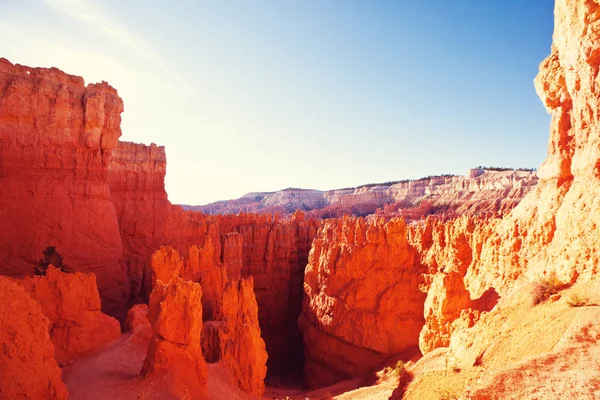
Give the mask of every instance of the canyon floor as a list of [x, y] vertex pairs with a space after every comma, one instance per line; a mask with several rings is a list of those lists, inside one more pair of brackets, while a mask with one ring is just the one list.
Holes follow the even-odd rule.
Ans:
[[[402, 380], [394, 370], [395, 362], [391, 359], [388, 366], [363, 376], [318, 389], [286, 388], [267, 387], [262, 399], [372, 399], [376, 400], [399, 399], [458, 399], [483, 387], [483, 394], [468, 398], [491, 398], [504, 392], [507, 398], [556, 398], [569, 393], [573, 399], [585, 393], [596, 398], [600, 393], [600, 381], [596, 373], [589, 373], [589, 366], [600, 361], [599, 331], [600, 313], [600, 283], [595, 282], [568, 288], [553, 299], [541, 305], [533, 306], [530, 287], [517, 288], [510, 301], [501, 304], [489, 317], [495, 321], [496, 334], [492, 345], [477, 344], [463, 348], [439, 348], [423, 356], [417, 355], [407, 362]], [[72, 399], [169, 399], [173, 396], [167, 392], [162, 396], [151, 389], [155, 383], [142, 380], [139, 375], [151, 335], [150, 329], [126, 334], [96, 354], [86, 357], [64, 367], [63, 377]], [[211, 399], [249, 399], [254, 398], [238, 389], [229, 371], [218, 363], [208, 364], [208, 392]], [[561, 376], [566, 373], [576, 376], [579, 385], [571, 383], [565, 388]], [[507, 367], [510, 379], [497, 377], [497, 372]], [[541, 370], [545, 373], [543, 383], [528, 380], [538, 376]], [[569, 305], [573, 298], [586, 298], [585, 304]], [[465, 364], [465, 358], [475, 362]]]

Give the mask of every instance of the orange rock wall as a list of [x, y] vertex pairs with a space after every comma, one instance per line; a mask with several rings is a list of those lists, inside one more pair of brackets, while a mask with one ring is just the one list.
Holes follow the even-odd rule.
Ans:
[[20, 277], [33, 274], [33, 268], [47, 246], [55, 246], [63, 256], [66, 264], [77, 270], [95, 273], [103, 302], [103, 309], [115, 315], [124, 312], [129, 295], [127, 272], [122, 261], [123, 255], [117, 217], [111, 199], [107, 178], [111, 152], [121, 135], [120, 120], [123, 104], [115, 89], [105, 83], [84, 85], [83, 78], [66, 74], [57, 69], [33, 68], [12, 64], [5, 59], [0, 59], [0, 221], [3, 228], [0, 233], [0, 273], [16, 277]]
[[304, 371], [307, 384], [311, 386], [321, 386], [365, 374], [386, 359], [417, 346], [421, 329], [424, 323], [423, 308], [425, 297], [420, 288], [423, 284], [424, 269], [420, 263], [419, 255], [408, 242], [408, 228], [403, 220], [394, 219], [386, 223], [382, 220], [367, 222], [361, 218], [343, 218], [324, 222], [311, 250], [304, 283], [305, 296], [302, 313], [298, 323], [303, 334], [306, 359]]
[[508, 294], [518, 280], [535, 281], [553, 272], [565, 283], [590, 281], [597, 278], [597, 266], [600, 261], [600, 238], [595, 232], [600, 223], [600, 216], [596, 211], [600, 206], [600, 199], [596, 194], [600, 189], [600, 124], [597, 110], [600, 103], [597, 86], [598, 62], [600, 58], [600, 33], [592, 28], [600, 19], [600, 5], [592, 1], [558, 0], [555, 4], [555, 26], [551, 54], [540, 64], [540, 71], [535, 81], [536, 89], [547, 110], [552, 115], [547, 158], [538, 171], [540, 179], [538, 186], [508, 215], [501, 220], [491, 223], [474, 248], [474, 256], [465, 270], [463, 283], [472, 300], [493, 289], [503, 296]]
[[[597, 279], [597, 266], [600, 261], [600, 238], [596, 233], [600, 218], [596, 211], [600, 206], [600, 200], [596, 194], [600, 188], [600, 123], [597, 111], [600, 101], [597, 86], [598, 62], [600, 58], [600, 33], [592, 28], [600, 19], [600, 5], [593, 1], [558, 0], [555, 4], [555, 28], [551, 53], [541, 64], [535, 83], [538, 94], [552, 117], [547, 159], [539, 169], [539, 184], [505, 218], [483, 221], [463, 218], [443, 224], [428, 222], [415, 229], [412, 241], [429, 271], [426, 277], [427, 299], [425, 305], [426, 326], [421, 334], [421, 351], [426, 352], [438, 347], [448, 346], [454, 333], [475, 324], [482, 312], [492, 307], [500, 299], [512, 295], [511, 290], [523, 281], [534, 282], [554, 272], [565, 283], [582, 283]], [[494, 340], [481, 337], [477, 340]]]
[[181, 278], [187, 281], [198, 283], [204, 288], [202, 297], [203, 317], [204, 321], [220, 319], [223, 313], [223, 292], [228, 280], [228, 275], [225, 263], [214, 264], [212, 259], [214, 248], [210, 240], [202, 247], [192, 246], [189, 250], [190, 256], [185, 264], [178, 251], [169, 246], [162, 246], [151, 255], [150, 274], [151, 290], [153, 290], [159, 281], [168, 282], [175, 278]]
[[424, 306], [425, 325], [420, 334], [419, 346], [422, 352], [426, 353], [438, 347], [447, 347], [453, 332], [459, 328], [474, 326], [482, 312], [491, 310], [496, 304], [499, 298], [497, 291], [491, 287], [481, 294], [479, 298], [474, 298], [466, 287], [465, 276], [470, 266], [483, 262], [481, 252], [483, 244], [491, 235], [499, 219], [479, 219], [466, 216], [445, 222], [430, 218], [420, 224], [411, 226], [409, 233], [409, 241], [420, 256], [420, 261], [427, 269], [421, 289], [427, 295]]
[[188, 249], [193, 245], [203, 246], [209, 236], [214, 247], [213, 257], [215, 263], [219, 263], [221, 255], [219, 233], [216, 218], [197, 213], [183, 211], [180, 207], [174, 206], [168, 201], [164, 185], [164, 179], [166, 171], [166, 157], [164, 147], [159, 147], [153, 144], [149, 146], [127, 142], [119, 142], [113, 153], [113, 157], [109, 166], [109, 181], [111, 194], [119, 222], [119, 228], [123, 243], [123, 252], [131, 289], [130, 303], [134, 304], [146, 301], [151, 290], [149, 271], [150, 255], [161, 246], [173, 246], [185, 260], [188, 256]]
[[[551, 53], [541, 64], [535, 83], [539, 95], [552, 117], [547, 159], [537, 172], [540, 178], [538, 186], [524, 198], [512, 212], [500, 219], [480, 220], [469, 218], [460, 218], [444, 223], [427, 220], [409, 229], [409, 240], [427, 271], [422, 288], [427, 294], [424, 306], [425, 325], [420, 335], [420, 347], [423, 352], [448, 345], [457, 332], [468, 335], [468, 328], [477, 323], [483, 313], [490, 310], [501, 298], [509, 298], [514, 287], [524, 281], [534, 282], [554, 271], [564, 283], [581, 283], [597, 279], [597, 266], [600, 261], [600, 237], [595, 232], [600, 223], [600, 199], [596, 194], [600, 189], [600, 115], [597, 111], [600, 101], [597, 79], [600, 59], [600, 32], [593, 28], [600, 20], [600, 5], [593, 1], [559, 0], [555, 4], [556, 22]], [[480, 327], [479, 332], [487, 332], [476, 340], [492, 342], [494, 333]], [[324, 272], [318, 279], [326, 280], [328, 272]], [[335, 265], [341, 268], [347, 266], [345, 262]]]

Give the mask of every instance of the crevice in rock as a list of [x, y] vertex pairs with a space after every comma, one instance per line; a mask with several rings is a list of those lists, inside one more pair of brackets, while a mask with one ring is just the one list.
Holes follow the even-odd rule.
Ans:
[[[274, 387], [285, 387], [294, 388], [301, 387], [303, 382], [304, 352], [302, 335], [297, 325], [297, 321], [302, 309], [304, 270], [307, 259], [297, 261], [304, 266], [300, 268], [291, 268], [298, 270], [290, 273], [290, 277], [285, 288], [280, 288], [281, 292], [288, 291], [288, 297], [279, 299], [279, 307], [273, 308], [273, 304], [269, 305], [267, 301], [269, 296], [266, 290], [256, 292], [259, 305], [259, 321], [261, 329], [261, 334], [265, 342], [269, 357], [267, 361], [267, 375], [265, 381], [266, 385]], [[270, 310], [261, 312], [261, 304], [271, 308]]]

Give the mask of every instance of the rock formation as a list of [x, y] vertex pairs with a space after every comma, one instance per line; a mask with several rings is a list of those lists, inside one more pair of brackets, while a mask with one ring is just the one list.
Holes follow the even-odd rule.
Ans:
[[40, 276], [24, 278], [19, 283], [40, 305], [42, 311], [50, 322], [50, 337], [54, 346], [56, 360], [61, 363], [69, 362], [95, 351], [118, 338], [121, 333], [119, 321], [101, 312], [101, 302], [96, 283], [96, 275], [77, 272], [73, 273], [64, 273], [50, 265], [45, 276]]
[[[252, 277], [229, 281], [225, 264], [213, 265], [212, 260], [212, 245], [209, 241], [203, 248], [193, 246], [189, 251], [190, 257], [185, 267], [177, 251], [170, 247], [162, 247], [153, 254], [152, 259], [153, 276], [162, 276], [182, 283], [181, 275], [190, 275], [188, 271], [198, 271], [198, 281], [203, 289], [201, 301], [202, 309], [208, 308], [210, 311], [203, 310], [202, 316], [204, 321], [201, 339], [204, 357], [209, 362], [221, 362], [232, 374], [240, 388], [249, 394], [260, 397], [264, 391], [264, 382], [267, 356], [258, 321], [258, 307], [254, 291], [254, 282]], [[225, 258], [234, 265], [241, 264], [241, 260], [235, 260], [235, 254], [241, 254], [241, 247]], [[236, 233], [228, 235], [227, 240], [241, 244], [240, 235]], [[132, 319], [141, 311], [136, 311], [132, 308], [129, 315]], [[154, 287], [165, 286], [158, 279]], [[149, 314], [152, 319], [152, 303]]]
[[540, 71], [535, 82], [538, 93], [552, 117], [547, 159], [537, 172], [540, 178], [538, 186], [508, 215], [488, 228], [475, 245], [466, 269], [464, 263], [460, 269], [465, 270], [463, 283], [471, 299], [476, 299], [492, 288], [502, 296], [508, 293], [517, 280], [535, 281], [555, 271], [560, 280], [567, 283], [584, 282], [597, 278], [600, 242], [594, 231], [600, 222], [600, 217], [593, 211], [600, 206], [598, 196], [594, 195], [600, 188], [600, 152], [597, 147], [600, 140], [600, 125], [594, 111], [600, 103], [600, 99], [595, 90], [595, 78], [598, 67], [595, 55], [600, 47], [600, 34], [588, 27], [598, 19], [600, 6], [592, 1], [580, 2], [568, 0], [559, 0], [555, 6], [556, 22], [552, 52], [540, 65]]
[[327, 202], [324, 192], [316, 190], [291, 188], [287, 188], [276, 192], [263, 192], [249, 193], [238, 199], [232, 200], [219, 201], [202, 206], [197, 206], [183, 205], [182, 208], [209, 214], [218, 215], [227, 214], [250, 213], [270, 213], [291, 214], [298, 210], [305, 211], [323, 208], [327, 206]]
[[206, 366], [202, 353], [201, 344], [202, 320], [202, 291], [199, 284], [183, 280], [177, 277], [165, 284], [158, 280], [151, 295], [148, 316], [153, 328], [153, 334], [142, 370], [142, 374], [145, 378], [159, 381], [161, 386], [168, 386], [171, 392], [197, 399], [207, 398]]
[[67, 399], [68, 393], [61, 377], [61, 371], [54, 357], [54, 349], [48, 333], [49, 329], [49, 322], [40, 309], [39, 304], [30, 297], [22, 287], [6, 278], [0, 277], [0, 338], [0, 391], [0, 399]]
[[153, 253], [151, 257], [151, 263], [149, 285], [149, 293], [153, 290], [156, 285], [157, 281], [168, 282], [175, 277], [183, 277], [183, 262], [178, 252], [170, 246], [165, 247], [161, 246], [158, 250]]
[[307, 383], [312, 386], [325, 385], [364, 374], [383, 361], [417, 345], [420, 331], [423, 325], [423, 305], [425, 296], [421, 291], [424, 269], [421, 265], [418, 254], [407, 241], [407, 225], [401, 220], [365, 222], [364, 218], [344, 218], [340, 220], [331, 220], [324, 223], [313, 245], [305, 275], [305, 298], [302, 313], [298, 323], [303, 334], [306, 359], [304, 371]]
[[231, 232], [222, 236], [222, 255], [221, 260], [224, 265], [230, 279], [237, 280], [242, 277], [243, 261], [243, 236], [236, 232]]
[[204, 289], [202, 299], [204, 320], [218, 319], [222, 314], [223, 293], [227, 280], [227, 272], [224, 264], [213, 264], [213, 258], [214, 248], [209, 238], [203, 247], [191, 246], [188, 252], [190, 256], [185, 264], [176, 250], [169, 246], [162, 246], [151, 256], [152, 289], [158, 281], [167, 282], [176, 277], [201, 284]]
[[430, 218], [419, 225], [411, 226], [409, 240], [421, 257], [421, 263], [428, 268], [424, 277], [425, 281], [421, 288], [427, 295], [424, 306], [425, 324], [420, 335], [420, 349], [426, 353], [438, 347], [447, 347], [453, 331], [463, 326], [470, 327], [476, 322], [481, 312], [490, 311], [497, 303], [499, 296], [495, 289], [491, 287], [477, 299], [473, 298], [465, 286], [465, 276], [469, 267], [486, 260], [482, 260], [481, 250], [484, 242], [489, 238], [499, 219], [478, 219], [467, 216], [445, 222]]
[[[551, 55], [541, 65], [535, 87], [552, 117], [548, 157], [539, 172], [538, 186], [532, 173], [519, 171], [475, 171], [468, 177], [441, 177], [323, 193], [326, 213], [379, 214], [366, 219], [345, 217], [316, 223], [301, 213], [288, 216], [248, 214], [213, 216], [192, 212], [170, 204], [164, 191], [165, 149], [122, 142], [109, 157], [117, 139], [120, 101], [108, 84], [83, 86], [82, 80], [53, 70], [33, 69], [0, 61], [0, 81], [5, 89], [0, 98], [0, 153], [1, 157], [0, 202], [5, 202], [0, 218], [8, 228], [0, 241], [1, 272], [19, 277], [30, 270], [45, 246], [56, 245], [71, 267], [97, 273], [103, 299], [114, 310], [145, 300], [151, 289], [149, 313], [153, 335], [143, 370], [146, 379], [170, 386], [182, 396], [206, 397], [206, 367], [202, 356], [222, 364], [245, 391], [259, 397], [264, 389], [265, 340], [270, 372], [285, 373], [287, 367], [301, 364], [303, 348], [305, 379], [312, 386], [362, 376], [388, 360], [407, 359], [417, 345], [425, 356], [409, 370], [414, 380], [401, 389], [406, 398], [439, 398], [443, 395], [430, 388], [457, 389], [467, 398], [508, 397], [507, 382], [514, 386], [518, 397], [598, 397], [599, 373], [588, 366], [597, 364], [597, 299], [580, 310], [560, 296], [533, 308], [528, 287], [553, 272], [565, 286], [597, 293], [600, 240], [597, 235], [600, 180], [600, 96], [596, 86], [600, 62], [600, 6], [597, 1], [556, 0], [556, 24]], [[35, 359], [46, 390], [62, 393], [52, 364], [46, 321], [29, 297], [21, 302], [32, 319], [2, 318], [16, 333], [26, 329], [20, 323], [36, 323], [23, 346], [10, 350]], [[256, 196], [247, 203], [281, 207], [286, 204], [321, 206], [320, 193], [289, 190], [277, 195]], [[13, 375], [7, 389], [40, 397], [35, 382], [23, 386], [21, 358], [2, 358]], [[47, 278], [26, 278], [33, 297], [53, 279], [54, 269]], [[141, 306], [131, 310], [128, 326], [145, 330]], [[22, 295], [2, 278], [8, 303]], [[414, 220], [411, 225], [391, 217], [398, 215]], [[53, 316], [53, 301], [41, 308]], [[44, 217], [47, 209], [57, 210], [56, 216]], [[444, 218], [422, 218], [443, 211]], [[23, 339], [13, 333], [5, 342]], [[17, 313], [13, 306], [0, 312]], [[524, 194], [519, 205], [506, 214]], [[40, 349], [30, 346], [39, 339]]]
[[122, 240], [124, 257], [127, 267], [127, 274], [131, 290], [131, 303], [139, 303], [147, 300], [151, 287], [147, 282], [145, 288], [143, 281], [149, 261], [150, 256], [154, 250], [169, 243], [161, 243], [161, 239], [164, 235], [170, 204], [167, 199], [167, 195], [164, 189], [164, 178], [166, 170], [166, 156], [163, 147], [139, 145], [127, 142], [119, 142], [113, 152], [111, 161], [108, 168], [108, 175], [111, 197], [118, 220], [118, 226]]
[[148, 305], [144, 304], [139, 304], [132, 306], [128, 312], [127, 317], [125, 321], [125, 329], [131, 331], [137, 331], [142, 329], [151, 328], [150, 322], [148, 318]]
[[111, 153], [121, 135], [120, 120], [123, 104], [116, 91], [106, 83], [84, 85], [83, 78], [66, 74], [55, 68], [33, 68], [12, 64], [5, 59], [0, 59], [0, 162], [0, 222], [4, 228], [0, 233], [0, 273], [16, 277], [32, 275], [34, 266], [47, 246], [55, 246], [63, 256], [66, 264], [83, 272], [95, 272], [105, 311], [117, 316], [124, 312], [129, 293], [126, 270], [122, 260], [122, 248], [117, 219], [110, 195], [107, 176]]
[[[219, 276], [224, 270], [228, 273], [228, 279], [235, 280], [243, 276], [254, 276], [261, 330], [271, 357], [269, 363], [270, 370], [284, 374], [302, 363], [301, 337], [296, 325], [302, 302], [302, 281], [309, 250], [317, 229], [317, 222], [299, 213], [283, 219], [270, 215], [243, 214], [235, 216], [210, 216], [185, 210], [168, 202], [164, 188], [164, 176], [166, 168], [165, 148], [127, 143], [120, 143], [114, 153], [109, 169], [109, 177], [112, 196], [119, 220], [132, 295], [130, 303], [144, 302], [151, 289], [151, 254], [161, 246], [170, 246], [180, 254], [187, 269], [184, 278], [198, 282], [201, 269], [204, 281], [211, 280], [210, 286], [203, 284], [205, 301], [203, 305], [206, 320], [218, 319], [218, 300], [214, 301], [207, 299], [219, 299], [225, 281]], [[217, 307], [213, 312], [211, 304]]]
[[203, 347], [205, 356], [213, 361], [220, 361], [232, 374], [240, 388], [246, 392], [256, 397], [261, 397], [265, 389], [264, 379], [267, 372], [267, 353], [258, 322], [258, 308], [253, 289], [253, 278], [243, 279], [228, 283], [223, 294], [223, 317], [218, 321], [207, 322], [203, 335]]
[[[444, 258], [436, 274], [430, 274], [426, 312], [427, 324], [421, 336], [421, 347], [424, 353], [441, 346], [449, 346], [448, 359], [457, 371], [468, 370], [461, 382], [466, 398], [598, 398], [600, 374], [584, 365], [595, 365], [597, 352], [596, 309], [569, 307], [560, 295], [532, 309], [531, 288], [543, 278], [555, 273], [559, 281], [594, 298], [597, 291], [600, 240], [595, 231], [600, 218], [595, 211], [600, 205], [596, 193], [600, 188], [600, 126], [596, 109], [600, 102], [596, 86], [600, 48], [600, 34], [595, 27], [600, 18], [600, 4], [594, 1], [556, 0], [555, 5], [555, 28], [551, 53], [542, 63], [535, 82], [538, 93], [552, 117], [547, 159], [539, 170], [540, 183], [508, 216], [482, 225], [465, 221], [423, 229], [420, 235], [431, 240], [424, 255], [430, 271]], [[418, 387], [432, 388], [428, 376], [447, 383], [441, 374], [428, 373], [420, 376], [409, 389], [407, 398], [424, 398], [418, 394]], [[478, 306], [485, 308], [493, 305], [493, 291], [500, 297], [498, 306], [486, 312], [478, 312]], [[473, 300], [487, 299], [473, 306]], [[433, 233], [423, 234], [428, 229], [438, 234]], [[589, 304], [598, 304], [597, 298]]]

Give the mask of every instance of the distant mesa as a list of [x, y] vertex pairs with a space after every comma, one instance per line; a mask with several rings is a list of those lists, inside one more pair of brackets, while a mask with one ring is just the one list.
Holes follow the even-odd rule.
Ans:
[[180, 205], [187, 210], [198, 211], [206, 214], [273, 213], [289, 215], [299, 210], [306, 212], [308, 217], [321, 218], [337, 218], [343, 215], [364, 216], [375, 215], [387, 218], [401, 216], [408, 220], [419, 219], [428, 215], [437, 215], [449, 217], [461, 214], [476, 215], [500, 215], [512, 209], [537, 183], [536, 169], [530, 168], [516, 168], [479, 166], [469, 170], [466, 176], [461, 176], [449, 174], [429, 176], [414, 180], [410, 179], [367, 184], [354, 187], [322, 191], [312, 189], [288, 188], [272, 192], [251, 192], [237, 199], [219, 201], [205, 205]]

